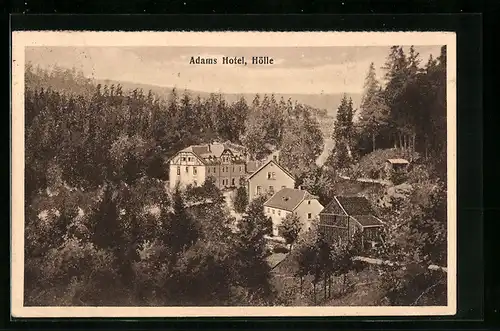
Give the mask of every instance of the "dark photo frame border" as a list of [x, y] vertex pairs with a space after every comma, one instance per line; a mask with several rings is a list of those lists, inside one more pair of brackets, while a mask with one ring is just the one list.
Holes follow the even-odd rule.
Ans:
[[[356, 317], [344, 318], [340, 317], [322, 318], [313, 317], [219, 318], [146, 318], [137, 320], [142, 328], [197, 328], [201, 326], [220, 329], [225, 328], [330, 328], [385, 328], [459, 328], [480, 327], [483, 320], [483, 304], [484, 294], [483, 283], [482, 188], [482, 63], [481, 16], [476, 14], [397, 15], [303, 15], [85, 15], [11, 15], [10, 27], [12, 31], [47, 30], [130, 31], [188, 31], [332, 31], [453, 31], [457, 33], [457, 197], [458, 233], [457, 244], [458, 249], [457, 260], [457, 315], [448, 317]], [[123, 329], [138, 327], [137, 323], [126, 322], [122, 319], [103, 318], [87, 319], [12, 319], [10, 315], [10, 301], [3, 308], [3, 316], [9, 328], [58, 328], [65, 329], [70, 327], [91, 328], [111, 327]], [[10, 238], [6, 238], [4, 252], [10, 252]], [[10, 284], [6, 282], [5, 293], [10, 293]], [[11, 231], [3, 231], [8, 235]]]

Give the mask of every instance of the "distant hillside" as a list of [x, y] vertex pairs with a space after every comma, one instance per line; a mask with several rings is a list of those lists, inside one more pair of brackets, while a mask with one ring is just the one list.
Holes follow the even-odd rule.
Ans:
[[[332, 94], [286, 94], [274, 93], [276, 100], [280, 100], [282, 96], [286, 101], [290, 98], [294, 101], [311, 106], [315, 108], [327, 110], [328, 115], [334, 117], [342, 97], [342, 93]], [[143, 89], [146, 92], [150, 90], [154, 93], [161, 96], [168, 96], [172, 89], [172, 87], [165, 87], [153, 85], [111, 80], [98, 80], [95, 82], [103, 85], [120, 84], [123, 86], [123, 90]], [[228, 102], [232, 102], [243, 96], [249, 104], [254, 98], [256, 94], [243, 93], [239, 94], [229, 93], [222, 93]], [[199, 95], [203, 98], [208, 97], [211, 93], [199, 91], [188, 90], [188, 92], [194, 96]], [[353, 100], [355, 107], [358, 105], [361, 99], [361, 94], [348, 94]], [[272, 93], [271, 90], [268, 94]], [[183, 91], [181, 88], [179, 91]]]
[[[27, 69], [26, 82], [26, 88], [49, 88], [61, 91], [65, 93], [91, 95], [94, 89], [96, 84], [107, 85], [121, 85], [125, 93], [135, 89], [141, 89], [146, 93], [150, 90], [157, 95], [166, 98], [171, 93], [172, 87], [167, 87], [123, 81], [109, 80], [90, 79], [77, 74], [74, 70], [63, 69], [49, 73], [48, 71], [35, 72]], [[318, 164], [322, 164], [325, 160], [333, 146], [333, 142], [330, 138], [333, 128], [337, 109], [343, 96], [341, 93], [331, 94], [284, 94], [276, 93], [274, 95], [276, 100], [285, 99], [289, 99], [314, 108], [318, 110], [315, 114], [318, 121], [325, 140], [325, 149], [322, 154], [318, 159]], [[243, 96], [249, 105], [253, 100], [256, 94], [252, 93], [237, 94], [239, 93], [222, 93], [226, 100], [231, 103]], [[207, 92], [187, 90], [193, 97], [198, 95], [202, 98], [206, 98], [211, 94]], [[359, 105], [361, 98], [361, 94], [348, 94], [353, 100], [355, 107]], [[181, 88], [178, 92], [182, 93], [184, 92]], [[273, 93], [270, 90], [268, 94]]]
[[[326, 110], [326, 116], [320, 113], [315, 114], [318, 121], [325, 140], [326, 149], [319, 159], [317, 163], [322, 164], [333, 146], [333, 142], [329, 138], [333, 129], [337, 109], [340, 104], [343, 94], [339, 93], [335, 94], [286, 94], [274, 93], [276, 100], [280, 100], [282, 96], [286, 100], [290, 99], [320, 110]], [[95, 82], [104, 85], [121, 84], [124, 91], [136, 89], [141, 89], [146, 93], [150, 90], [157, 95], [167, 97], [170, 93], [173, 87], [167, 87], [129, 82], [108, 80], [98, 80]], [[238, 100], [242, 95], [249, 105], [254, 98], [256, 94], [244, 93], [239, 94], [231, 93], [221, 93], [229, 103]], [[211, 93], [201, 91], [187, 90], [193, 97], [198, 95], [202, 98], [208, 97]], [[346, 94], [353, 99], [354, 107], [357, 108], [361, 100], [361, 94]], [[179, 92], [185, 91], [180, 89]]]

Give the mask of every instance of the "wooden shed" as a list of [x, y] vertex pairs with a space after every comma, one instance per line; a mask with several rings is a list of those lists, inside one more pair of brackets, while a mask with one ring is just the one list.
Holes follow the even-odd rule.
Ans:
[[374, 245], [378, 240], [381, 229], [385, 223], [375, 216], [369, 202], [366, 198], [353, 196], [352, 197], [342, 196], [335, 196], [333, 200], [327, 205], [319, 215], [320, 220], [319, 224], [319, 228], [321, 232], [330, 243], [335, 243], [348, 244], [356, 233], [361, 232], [362, 244], [364, 247], [368, 244]]

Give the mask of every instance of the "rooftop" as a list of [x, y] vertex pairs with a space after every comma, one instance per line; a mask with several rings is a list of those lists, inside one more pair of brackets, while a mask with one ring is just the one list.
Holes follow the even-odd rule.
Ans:
[[388, 162], [392, 164], [409, 164], [409, 161], [408, 161], [404, 159], [398, 158], [396, 159], [387, 159], [387, 163]]
[[353, 217], [356, 220], [364, 227], [373, 226], [382, 226], [383, 224], [380, 220], [372, 215], [361, 215]]
[[335, 196], [332, 202], [327, 205], [321, 213], [351, 216], [372, 215], [373, 211], [369, 202], [366, 198], [362, 197], [352, 196]]
[[221, 157], [222, 153], [226, 150], [231, 151], [233, 155], [233, 159], [237, 160], [239, 159], [243, 159], [243, 155], [246, 150], [244, 146], [238, 145], [227, 141], [223, 143], [218, 142], [199, 145], [192, 145], [181, 150], [183, 152], [191, 152], [193, 153], [202, 159], [209, 162], [214, 161]]
[[308, 200], [317, 199], [317, 197], [311, 194], [305, 190], [285, 188], [276, 193], [268, 200], [264, 204], [265, 207], [275, 208], [288, 211], [292, 211], [304, 200]]

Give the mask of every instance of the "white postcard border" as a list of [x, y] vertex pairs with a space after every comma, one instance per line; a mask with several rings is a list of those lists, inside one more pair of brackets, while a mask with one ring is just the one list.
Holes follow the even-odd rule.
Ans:
[[[12, 176], [11, 229], [11, 313], [13, 317], [23, 318], [36, 317], [202, 317], [225, 316], [238, 317], [261, 316], [409, 316], [454, 315], [456, 311], [457, 290], [456, 231], [456, 79], [456, 34], [451, 32], [147, 32], [124, 32], [25, 31], [12, 33], [12, 87], [11, 94], [12, 116], [12, 140], [11, 172]], [[24, 286], [24, 71], [25, 47], [42, 46], [195, 46], [218, 47], [228, 46], [239, 47], [292, 47], [307, 46], [311, 47], [332, 46], [389, 46], [393, 45], [447, 45], [447, 151], [448, 163], [448, 259], [447, 269], [448, 305], [439, 307], [229, 307], [23, 307]]]

